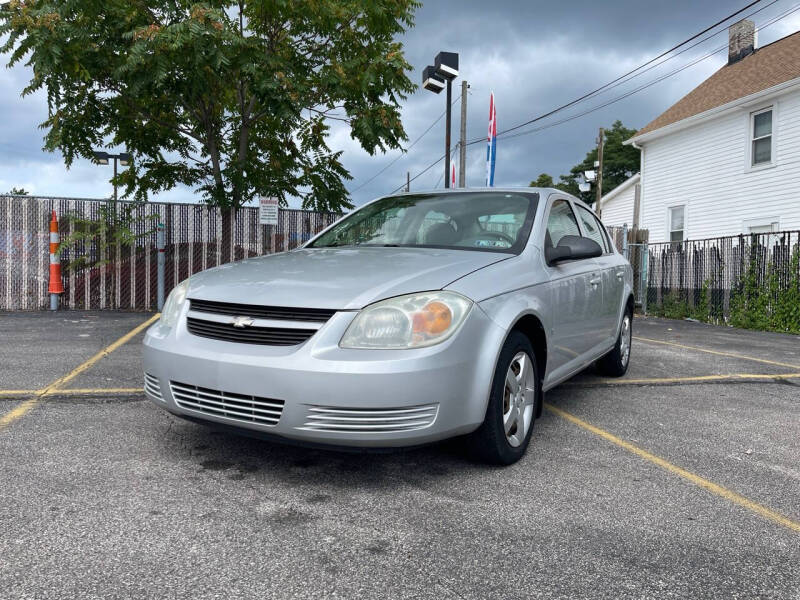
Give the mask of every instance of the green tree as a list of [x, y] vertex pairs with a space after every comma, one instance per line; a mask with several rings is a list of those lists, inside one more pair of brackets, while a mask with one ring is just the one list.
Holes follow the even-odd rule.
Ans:
[[554, 187], [554, 180], [549, 174], [543, 173], [538, 176], [538, 178], [530, 183], [528, 187], [538, 187], [547, 188]]
[[91, 150], [104, 146], [124, 148], [134, 154], [134, 165], [116, 177], [128, 197], [145, 201], [149, 194], [183, 184], [195, 187], [209, 204], [223, 208], [223, 237], [229, 236], [230, 212], [259, 195], [301, 198], [305, 208], [338, 211], [351, 205], [343, 182], [351, 177], [340, 161], [341, 154], [327, 145], [331, 119], [349, 123], [351, 137], [369, 152], [398, 148], [407, 138], [400, 119], [399, 104], [415, 87], [406, 76], [410, 66], [396, 37], [412, 26], [417, 0], [135, 0], [13, 0], [0, 11], [0, 52], [9, 53], [9, 66], [25, 60], [34, 73], [22, 95], [45, 89], [50, 111], [44, 124], [46, 150], [61, 150], [68, 167], [77, 158], [91, 158]]
[[7, 193], [10, 195], [18, 195], [25, 196], [29, 195], [29, 192], [23, 188], [12, 187], [12, 189]]
[[[612, 127], [604, 130], [603, 193], [609, 192], [641, 169], [639, 151], [632, 146], [622, 144], [625, 140], [629, 139], [636, 133], [636, 129], [628, 129], [624, 125], [618, 120], [613, 123]], [[595, 169], [594, 164], [597, 159], [597, 148], [593, 147], [582, 162], [574, 166], [567, 175], [561, 175], [558, 187], [580, 198], [591, 205], [596, 199], [596, 189], [593, 185], [589, 192], [579, 192], [578, 183], [584, 171]]]

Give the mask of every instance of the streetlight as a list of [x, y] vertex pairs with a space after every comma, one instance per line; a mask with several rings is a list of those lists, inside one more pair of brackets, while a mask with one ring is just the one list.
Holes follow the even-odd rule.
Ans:
[[123, 166], [129, 166], [132, 162], [132, 155], [128, 153], [121, 153], [116, 155], [101, 151], [94, 151], [93, 154], [96, 164], [101, 165], [108, 165], [110, 160], [114, 160], [114, 202], [117, 203], [117, 185], [116, 181], [117, 173], [117, 162]]
[[439, 52], [435, 58], [434, 65], [427, 66], [423, 71], [422, 79], [424, 88], [437, 94], [446, 87], [446, 120], [444, 180], [446, 189], [450, 187], [450, 161], [451, 125], [452, 82], [458, 75], [458, 53], [448, 52]]

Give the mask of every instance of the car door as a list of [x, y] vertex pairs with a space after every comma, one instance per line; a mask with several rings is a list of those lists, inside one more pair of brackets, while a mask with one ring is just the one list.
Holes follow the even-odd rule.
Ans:
[[598, 343], [607, 346], [613, 344], [617, 335], [617, 330], [624, 287], [625, 263], [621, 256], [615, 252], [602, 225], [593, 213], [584, 206], [578, 205], [576, 207], [583, 235], [595, 241], [602, 247], [604, 252], [602, 256], [595, 259], [602, 278], [603, 297], [597, 325], [600, 329], [598, 333]]
[[[550, 280], [553, 313], [549, 363], [552, 359], [552, 375], [555, 380], [572, 372], [586, 363], [593, 347], [598, 343], [598, 321], [602, 303], [602, 282], [598, 266], [593, 258], [560, 262], [546, 267]], [[555, 198], [549, 208], [544, 245], [556, 246], [564, 235], [582, 235], [572, 203], [565, 198]]]

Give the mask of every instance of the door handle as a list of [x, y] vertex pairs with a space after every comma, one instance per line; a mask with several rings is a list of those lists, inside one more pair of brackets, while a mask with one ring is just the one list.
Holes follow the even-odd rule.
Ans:
[[617, 272], [616, 275], [617, 278], [621, 280], [624, 276], [624, 272]]
[[602, 279], [597, 278], [595, 279], [591, 279], [589, 282], [592, 287], [597, 287], [599, 284], [601, 280]]

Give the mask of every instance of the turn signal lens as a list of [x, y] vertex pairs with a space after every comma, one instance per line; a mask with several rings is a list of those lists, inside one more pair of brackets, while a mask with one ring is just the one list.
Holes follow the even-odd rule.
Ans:
[[434, 301], [427, 304], [418, 312], [413, 315], [413, 333], [420, 336], [435, 335], [443, 333], [451, 326], [452, 320], [452, 312], [448, 306], [440, 301]]
[[367, 307], [360, 312], [349, 326], [340, 343], [341, 348], [401, 349], [429, 346], [442, 342], [454, 334], [465, 319], [472, 304], [470, 300], [454, 292], [436, 291], [402, 296], [382, 301]]

